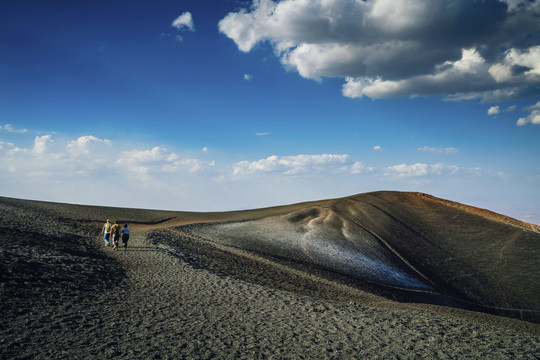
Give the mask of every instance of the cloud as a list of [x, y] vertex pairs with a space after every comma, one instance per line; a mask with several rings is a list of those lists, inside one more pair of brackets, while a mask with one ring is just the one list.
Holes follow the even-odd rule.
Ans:
[[43, 154], [47, 152], [54, 141], [51, 135], [46, 135], [42, 136], [39, 136], [35, 137], [34, 144], [33, 153], [38, 154]]
[[267, 136], [272, 134], [269, 132], [258, 132], [254, 135], [259, 136]]
[[28, 130], [26, 129], [15, 129], [11, 124], [7, 124], [2, 127], [0, 124], [0, 130], [2, 130], [11, 133], [20, 133], [22, 134], [27, 133]]
[[208, 147], [203, 147], [201, 150], [202, 152], [207, 153], [209, 149]]
[[195, 31], [192, 15], [190, 12], [185, 12], [175, 19], [171, 25], [171, 26], [176, 28], [180, 30], [184, 30], [186, 29], [191, 31]]
[[487, 114], [490, 115], [496, 115], [500, 113], [500, 107], [498, 106], [493, 106], [489, 108]]
[[437, 148], [426, 146], [425, 146], [421, 148], [418, 148], [418, 151], [425, 152], [440, 153], [449, 154], [453, 154], [458, 152], [459, 151], [457, 148], [451, 147], [441, 148]]
[[67, 147], [68, 151], [73, 155], [77, 156], [82, 155], [88, 156], [90, 154], [90, 150], [93, 145], [102, 143], [109, 146], [113, 143], [109, 140], [105, 139], [100, 139], [91, 135], [86, 136], [82, 136], [74, 140], [68, 142]]
[[185, 158], [162, 147], [157, 146], [150, 149], [121, 150], [116, 144], [113, 148], [111, 140], [102, 139], [92, 135], [81, 136], [75, 139], [65, 141], [55, 141], [51, 135], [35, 136], [32, 148], [24, 148], [16, 146], [12, 143], [0, 142], [0, 165], [24, 177], [48, 177], [53, 181], [60, 183], [79, 176], [89, 179], [94, 178], [97, 184], [103, 176], [129, 176], [137, 178], [142, 181], [158, 179], [169, 174], [189, 174], [206, 171], [213, 168], [216, 163], [190, 158]]
[[491, 116], [500, 114], [502, 112], [511, 112], [516, 110], [517, 106], [515, 105], [510, 106], [503, 110], [502, 111], [499, 105], [495, 105], [497, 106], [492, 106], [488, 109], [487, 114]]
[[456, 166], [450, 165], [445, 165], [441, 163], [434, 164], [418, 163], [413, 164], [401, 164], [392, 166], [385, 168], [385, 175], [391, 175], [399, 177], [416, 177], [430, 175], [441, 175], [444, 173], [452, 174], [456, 173], [460, 169]]
[[501, 2], [503, 2], [507, 4], [508, 6], [508, 10], [511, 11], [515, 10], [516, 8], [525, 4], [529, 1], [525, 0], [501, 0]]
[[373, 147], [373, 150], [378, 151], [382, 151], [382, 147], [379, 145], [377, 145]]
[[539, 92], [540, 76], [540, 47], [536, 41], [540, 28], [540, 1], [496, 0], [475, 1], [463, 0], [434, 2], [425, 0], [319, 0], [315, 1], [293, 0], [276, 2], [269, 0], [255, 0], [250, 8], [231, 12], [219, 22], [219, 30], [235, 42], [241, 52], [249, 52], [262, 42], [270, 43], [284, 67], [297, 72], [303, 77], [319, 81], [326, 77], [337, 77], [345, 80], [342, 90], [344, 96], [355, 98], [365, 97], [380, 98], [437, 94], [446, 96], [449, 100], [480, 99], [487, 101], [517, 98]]
[[[137, 177], [141, 180], [145, 180], [156, 179], [168, 174], [183, 173], [196, 173], [211, 170], [215, 165], [214, 161], [208, 162], [192, 158], [183, 158], [176, 153], [169, 151], [165, 148], [157, 146], [151, 149], [143, 150], [136, 149], [122, 152], [116, 161], [116, 166], [123, 168], [125, 172], [131, 176]], [[209, 148], [203, 148], [202, 151], [206, 152]]]
[[[206, 197], [206, 206], [211, 207], [212, 196], [220, 195], [218, 191], [206, 196], [215, 184], [219, 170], [215, 171], [216, 163], [193, 158], [186, 158], [161, 146], [147, 147], [126, 150], [125, 146], [130, 144], [119, 140], [115, 141], [114, 145], [108, 140], [89, 135], [74, 138], [60, 134], [32, 137], [33, 143], [25, 147], [12, 143], [0, 141], [0, 167], [6, 171], [0, 171], [0, 181], [4, 195], [35, 199], [76, 203], [153, 208], [169, 208], [204, 207], [199, 203]], [[190, 199], [190, 204], [186, 205], [182, 200]]]
[[243, 79], [246, 81], [251, 81], [253, 79], [253, 75], [249, 74], [244, 74]]
[[129, 165], [144, 164], [149, 164], [159, 162], [169, 157], [175, 157], [174, 154], [168, 154], [166, 149], [158, 146], [148, 150], [136, 150], [125, 151], [121, 153], [120, 157], [117, 161], [117, 163], [124, 163]]
[[284, 175], [296, 175], [321, 171], [343, 171], [343, 165], [350, 162], [349, 156], [345, 154], [340, 155], [328, 154], [322, 154], [320, 155], [306, 155], [282, 156], [272, 155], [267, 158], [254, 161], [242, 161], [235, 164], [233, 171], [233, 176], [241, 176], [259, 173], [272, 173]]
[[373, 171], [373, 168], [369, 168], [365, 166], [362, 162], [354, 162], [351, 167], [350, 169], [350, 173], [354, 175], [356, 174], [360, 174], [366, 171]]
[[14, 144], [12, 143], [8, 143], [0, 141], [0, 150], [3, 150], [8, 148], [12, 149], [14, 146]]
[[215, 166], [215, 161], [207, 162], [202, 161], [198, 159], [189, 158], [187, 159], [179, 159], [165, 165], [162, 168], [163, 171], [173, 173], [196, 173], [204, 171], [208, 171]]
[[131, 176], [138, 176], [142, 180], [150, 179], [150, 174], [157, 172], [161, 169], [165, 169], [166, 172], [171, 172], [172, 163], [178, 159], [178, 155], [174, 153], [170, 153], [164, 148], [157, 146], [147, 150], [140, 150], [136, 149], [122, 152], [119, 157], [115, 162], [117, 166], [122, 168]]
[[[470, 174], [477, 173], [483, 169], [463, 169], [455, 165], [449, 165], [441, 163], [431, 164], [424, 163], [402, 164], [378, 168], [367, 166], [362, 162], [353, 160], [346, 154], [323, 154], [319, 155], [304, 155], [282, 156], [273, 155], [266, 158], [254, 161], [241, 161], [236, 163], [233, 168], [233, 179], [257, 175], [299, 176], [306, 177], [318, 175], [327, 177], [334, 176], [358, 175], [363, 174], [373, 179], [381, 179], [389, 177], [399, 178], [449, 175], [453, 175], [462, 170]], [[425, 150], [421, 147], [421, 151], [432, 151], [448, 153], [457, 152], [455, 148], [438, 149], [432, 148]], [[481, 175], [487, 175], [486, 171]]]
[[519, 118], [516, 124], [519, 126], [523, 126], [529, 123], [537, 125], [540, 125], [540, 101], [539, 101], [534, 105], [524, 109], [527, 111], [531, 111], [529, 115], [523, 118]]
[[69, 170], [66, 163], [65, 158], [61, 152], [56, 151], [55, 146], [56, 144], [51, 135], [35, 136], [32, 147], [28, 148], [20, 147], [12, 143], [3, 143], [2, 149], [5, 146], [5, 151], [0, 154], [0, 166], [8, 171], [12, 174], [10, 180], [15, 182], [38, 181], [36, 185], [46, 187], [43, 182], [45, 178], [57, 174], [62, 174], [66, 175]]

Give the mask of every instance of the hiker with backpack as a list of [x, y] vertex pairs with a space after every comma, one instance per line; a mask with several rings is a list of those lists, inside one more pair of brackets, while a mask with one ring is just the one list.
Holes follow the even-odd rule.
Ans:
[[120, 226], [118, 223], [118, 221], [115, 221], [115, 222], [111, 229], [113, 246], [113, 250], [117, 250], [118, 248], [119, 239], [120, 235]]
[[102, 233], [104, 236], [104, 238], [105, 246], [109, 246], [109, 241], [111, 233], [111, 224], [109, 220], [107, 220], [103, 227]]

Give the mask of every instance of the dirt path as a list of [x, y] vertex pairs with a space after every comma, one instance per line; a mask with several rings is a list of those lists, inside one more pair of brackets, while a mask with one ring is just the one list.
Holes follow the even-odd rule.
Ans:
[[147, 237], [149, 229], [134, 228], [128, 251], [113, 251], [109, 248], [102, 249], [117, 262], [124, 273], [120, 283], [92, 296], [73, 296], [59, 304], [34, 303], [34, 310], [15, 317], [18, 325], [3, 330], [0, 345], [4, 358], [45, 358], [81, 359], [85, 358], [154, 359], [263, 359], [327, 359], [336, 358], [351, 359], [436, 358], [443, 359], [466, 358], [511, 358], [534, 359], [540, 356], [540, 337], [534, 326], [526, 331], [480, 321], [471, 321], [461, 316], [451, 317], [431, 312], [422, 313], [415, 310], [365, 307], [318, 299], [247, 282], [192, 266], [163, 245], [155, 246]]
[[539, 355], [540, 339], [530, 334], [515, 334], [500, 328], [483, 324], [472, 324], [460, 319], [452, 320], [434, 315], [423, 317], [417, 313], [404, 310], [374, 309], [319, 300], [269, 288], [214, 274], [204, 269], [195, 269], [168, 252], [166, 248], [152, 245], [146, 238], [145, 233], [140, 233], [132, 238], [129, 251], [114, 253], [126, 271], [127, 279], [123, 285], [110, 293], [110, 306], [106, 306], [104, 327], [118, 333], [117, 337], [107, 337], [99, 349], [105, 354], [126, 358], [259, 358], [385, 358], [399, 357], [410, 358], [421, 356], [433, 358], [480, 357], [505, 358], [521, 354], [531, 359]]

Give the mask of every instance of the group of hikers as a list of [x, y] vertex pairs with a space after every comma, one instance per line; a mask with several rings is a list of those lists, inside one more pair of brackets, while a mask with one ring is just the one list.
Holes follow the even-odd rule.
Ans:
[[121, 236], [123, 245], [123, 249], [126, 250], [129, 237], [130, 230], [127, 223], [122, 229], [118, 222], [119, 221], [115, 221], [113, 225], [108, 219], [103, 227], [102, 233], [104, 236], [105, 247], [112, 245], [113, 250], [117, 250], [118, 248], [120, 236]]

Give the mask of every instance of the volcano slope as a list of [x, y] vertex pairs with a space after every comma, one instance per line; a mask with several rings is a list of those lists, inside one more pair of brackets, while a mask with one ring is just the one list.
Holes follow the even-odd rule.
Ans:
[[176, 230], [220, 245], [247, 251], [291, 267], [303, 267], [376, 294], [406, 302], [423, 302], [491, 313], [540, 323], [540, 227], [513, 219], [488, 211], [433, 197], [422, 193], [375, 192], [344, 198], [300, 204], [245, 213], [234, 221], [180, 226]]

